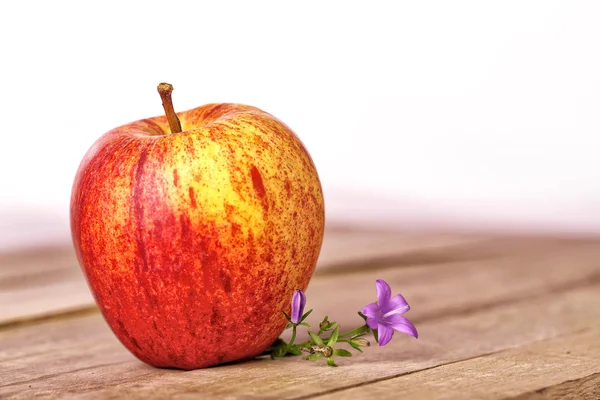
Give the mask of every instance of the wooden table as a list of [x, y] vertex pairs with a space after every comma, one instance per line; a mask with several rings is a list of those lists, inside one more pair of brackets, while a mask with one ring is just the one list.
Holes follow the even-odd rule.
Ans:
[[397, 333], [388, 347], [371, 346], [361, 355], [339, 360], [337, 369], [295, 357], [273, 360], [267, 358], [188, 372], [153, 368], [138, 362], [113, 336], [94, 305], [70, 247], [0, 255], [0, 398], [128, 398], [351, 399], [468, 399], [600, 399], [600, 240], [548, 237], [499, 237], [422, 233], [393, 233], [329, 229], [318, 268], [307, 292], [308, 307], [315, 309], [310, 322], [315, 323], [327, 314], [348, 328], [360, 326], [356, 311], [375, 299], [375, 279], [387, 279], [395, 292], [402, 292], [413, 308], [407, 315], [419, 329], [419, 340]]

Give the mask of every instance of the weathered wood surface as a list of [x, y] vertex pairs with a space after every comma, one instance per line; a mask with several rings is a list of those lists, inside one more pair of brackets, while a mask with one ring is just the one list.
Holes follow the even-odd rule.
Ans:
[[[395, 292], [402, 292], [413, 307], [407, 316], [416, 324], [420, 334], [418, 341], [398, 333], [387, 347], [371, 347], [363, 354], [339, 361], [337, 368], [293, 358], [274, 360], [264, 359], [189, 372], [151, 368], [139, 362], [120, 345], [93, 306], [85, 284], [71, 253], [58, 251], [48, 259], [49, 250], [37, 255], [0, 255], [0, 398], [60, 397], [105, 398], [252, 398], [453, 398], [532, 399], [579, 398], [600, 399], [598, 391], [600, 368], [600, 240], [541, 238], [491, 238], [468, 236], [332, 231], [328, 233], [318, 270], [307, 292], [308, 306], [315, 309], [311, 324], [327, 313], [348, 328], [361, 324], [355, 312], [375, 299], [375, 278], [387, 279]], [[68, 298], [64, 282], [70, 282], [81, 294]], [[22, 298], [27, 306], [11, 305]]]
[[[0, 254], [0, 326], [20, 321], [51, 316], [57, 313], [70, 313], [88, 310], [95, 308], [93, 299], [84, 280], [73, 251], [70, 246], [62, 248], [39, 249], [25, 253]], [[486, 241], [481, 237], [450, 235], [411, 234], [372, 232], [360, 232], [337, 229], [326, 235], [318, 265], [318, 273], [326, 273], [349, 269], [354, 265], [362, 266], [365, 260], [369, 260], [373, 265], [389, 262], [390, 258], [403, 254], [407, 257], [419, 257], [428, 251], [434, 258], [436, 249], [460, 246], [475, 241]]]
[[568, 381], [531, 392], [524, 393], [520, 395], [511, 398], [511, 400], [568, 400], [591, 399], [600, 399], [600, 373], [594, 373], [594, 374], [578, 379]]

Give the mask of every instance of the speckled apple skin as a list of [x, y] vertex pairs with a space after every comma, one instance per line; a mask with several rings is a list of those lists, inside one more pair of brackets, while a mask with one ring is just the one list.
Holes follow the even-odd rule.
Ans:
[[80, 263], [96, 301], [109, 326], [124, 346], [142, 361], [157, 367], [171, 367], [189, 370], [254, 357], [263, 352], [279, 335], [287, 324], [281, 310], [290, 311], [290, 303], [294, 289], [305, 290], [314, 270], [320, 250], [324, 231], [324, 201], [316, 168], [300, 140], [284, 123], [257, 108], [234, 104], [211, 104], [178, 114], [184, 132], [171, 134], [165, 117], [145, 119], [111, 130], [100, 138], [86, 154], [75, 177], [71, 200], [71, 226], [74, 245]]

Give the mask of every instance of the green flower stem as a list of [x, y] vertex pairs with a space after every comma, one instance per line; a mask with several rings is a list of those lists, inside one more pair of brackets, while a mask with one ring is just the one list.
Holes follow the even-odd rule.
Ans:
[[[260, 357], [270, 355], [277, 349], [281, 347], [279, 346], [271, 346], [265, 350], [258, 356], [256, 357]], [[287, 344], [284, 343], [286, 342], [282, 342], [286, 345], [287, 348]]]
[[358, 328], [343, 334], [342, 335], [340, 332], [339, 337], [353, 336], [357, 336], [355, 335], [366, 333], [370, 331], [370, 328], [366, 324]]
[[292, 336], [289, 342], [287, 343], [280, 338], [277, 340], [281, 342], [281, 344], [275, 346], [271, 346], [258, 356], [271, 355], [272, 355], [275, 350], [285, 348], [285, 353], [278, 355], [280, 356], [284, 356], [288, 354], [293, 345], [296, 338], [297, 332], [297, 325], [293, 325], [292, 328]]
[[[360, 327], [346, 333], [340, 333], [338, 337], [344, 337], [360, 335], [371, 331], [367, 324]], [[312, 342], [310, 340], [305, 342], [300, 343], [296, 346], [304, 348], [310, 348]], [[323, 338], [323, 340], [326, 344], [330, 339], [329, 336], [328, 338]], [[295, 329], [293, 334], [291, 344], [295, 338]], [[348, 342], [348, 340], [339, 340], [336, 342]]]
[[289, 350], [293, 345], [296, 338], [297, 329], [297, 325], [294, 324], [292, 329], [293, 329], [291, 338], [289, 342], [288, 343], [286, 353], [290, 351]]

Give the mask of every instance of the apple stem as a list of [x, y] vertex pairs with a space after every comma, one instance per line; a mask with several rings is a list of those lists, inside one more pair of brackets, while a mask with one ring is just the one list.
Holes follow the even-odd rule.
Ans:
[[171, 96], [171, 92], [173, 91], [173, 86], [168, 83], [160, 83], [157, 88], [162, 100], [162, 104], [170, 127], [171, 133], [177, 133], [182, 132], [181, 124], [179, 119], [174, 109]]

